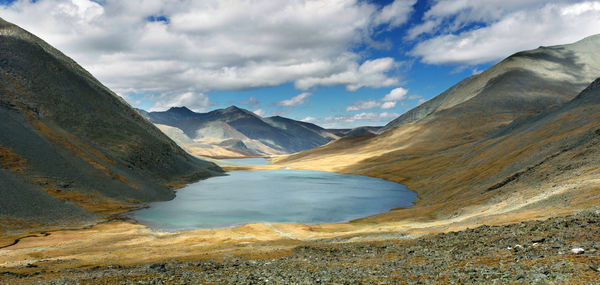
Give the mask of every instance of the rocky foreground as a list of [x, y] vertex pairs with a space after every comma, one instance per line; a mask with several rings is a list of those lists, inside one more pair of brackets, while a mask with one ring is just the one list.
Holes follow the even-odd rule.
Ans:
[[223, 260], [176, 261], [127, 267], [118, 265], [80, 269], [63, 269], [55, 271], [30, 265], [18, 271], [5, 271], [0, 268], [0, 283], [101, 284], [221, 284], [225, 283], [254, 284], [345, 284], [369, 283], [386, 284], [406, 283], [410, 284], [435, 283], [536, 284], [558, 283], [581, 284], [600, 284], [600, 211], [595, 210], [564, 217], [553, 218], [543, 221], [533, 221], [503, 226], [483, 226], [458, 232], [430, 235], [415, 239], [401, 239], [369, 242], [339, 243], [330, 240], [314, 242], [296, 248], [289, 252], [277, 253], [264, 259], [246, 260], [230, 257]]

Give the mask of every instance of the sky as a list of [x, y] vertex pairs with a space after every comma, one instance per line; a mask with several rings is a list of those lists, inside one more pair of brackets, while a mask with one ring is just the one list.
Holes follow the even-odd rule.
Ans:
[[279, 0], [126, 0], [0, 0], [0, 17], [18, 25], [45, 40], [79, 63], [103, 83], [133, 106], [151, 111], [162, 111], [174, 106], [185, 106], [199, 113], [235, 105], [265, 116], [278, 115], [314, 123], [329, 128], [347, 128], [365, 125], [384, 125], [403, 113], [434, 97], [466, 77], [477, 74], [515, 52], [545, 46], [571, 43], [600, 32], [600, 1], [554, 0]]

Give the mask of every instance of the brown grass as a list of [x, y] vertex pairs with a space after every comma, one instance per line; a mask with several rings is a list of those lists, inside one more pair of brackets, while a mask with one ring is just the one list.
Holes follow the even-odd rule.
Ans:
[[70, 191], [50, 186], [47, 186], [42, 189], [47, 193], [59, 200], [72, 202], [90, 212], [91, 212], [106, 216], [110, 216], [115, 214], [122, 213], [139, 208], [140, 204], [134, 200], [129, 200], [133, 203], [126, 203], [105, 197], [98, 193], [83, 193], [75, 191]]
[[[554, 156], [561, 149], [560, 142], [584, 136], [596, 126], [591, 124], [568, 129], [570, 118], [559, 118], [553, 123], [518, 136], [482, 139], [509, 121], [510, 117], [499, 115], [485, 120], [446, 119], [441, 121], [406, 125], [394, 131], [377, 136], [370, 135], [345, 138], [319, 148], [293, 155], [274, 158], [275, 165], [260, 167], [230, 167], [231, 170], [290, 167], [300, 169], [322, 170], [367, 175], [401, 183], [418, 192], [420, 200], [412, 207], [404, 208], [342, 224], [328, 225], [252, 224], [230, 229], [200, 230], [181, 233], [167, 233], [150, 230], [143, 226], [120, 222], [99, 225], [91, 229], [75, 231], [68, 234], [58, 232], [48, 237], [27, 239], [0, 258], [0, 265], [16, 266], [30, 262], [47, 262], [51, 268], [83, 267], [93, 265], [149, 263], [169, 259], [195, 260], [231, 256], [240, 256], [251, 259], [272, 258], [288, 255], [292, 247], [314, 240], [336, 238], [352, 241], [388, 233], [402, 233], [412, 238], [425, 234], [459, 230], [484, 224], [504, 224], [568, 214], [600, 204], [600, 150], [594, 141]], [[110, 202], [87, 205], [88, 201], [102, 198], [77, 194], [50, 187], [47, 191], [57, 198], [82, 203], [82, 207], [102, 212], [120, 205]], [[62, 144], [66, 144], [82, 157], [95, 161], [95, 155], [85, 152], [42, 123], [41, 129]], [[491, 186], [528, 167], [533, 167], [518, 179], [493, 191], [485, 191]], [[478, 264], [496, 266], [505, 256], [477, 259]], [[588, 116], [590, 122], [600, 121], [600, 111]], [[564, 172], [556, 170], [565, 166], [574, 166], [571, 170]], [[416, 257], [412, 262], [421, 263], [428, 260]], [[546, 151], [549, 146], [553, 147], [552, 151]], [[546, 162], [535, 167], [541, 160]], [[512, 169], [515, 164], [522, 167]]]
[[[596, 127], [593, 123], [577, 125], [570, 116], [557, 116], [554, 121], [534, 130], [509, 137], [482, 139], [510, 121], [512, 117], [502, 114], [497, 116], [481, 116], [485, 121], [479, 119], [451, 118], [429, 122], [408, 124], [390, 132], [374, 137], [347, 138], [316, 149], [292, 155], [275, 158], [273, 167], [290, 167], [300, 169], [312, 169], [364, 175], [381, 178], [403, 184], [416, 191], [420, 200], [416, 201], [416, 206], [394, 210], [383, 214], [358, 220], [353, 223], [424, 222], [443, 224], [500, 222], [504, 219], [515, 221], [569, 213], [589, 206], [600, 199], [599, 166], [597, 160], [587, 163], [586, 158], [599, 157], [598, 148], [581, 146], [554, 157], [549, 156], [560, 153], [562, 141], [583, 137]], [[522, 165], [520, 171], [536, 165], [541, 161], [545, 162], [528, 171], [517, 180], [495, 191], [485, 190], [515, 173], [506, 171], [515, 165]], [[586, 119], [581, 121], [595, 122], [600, 121], [600, 114], [581, 111], [575, 111]], [[581, 197], [572, 194], [567, 204], [562, 204], [557, 209], [555, 203], [565, 203], [559, 199], [552, 199], [569, 191], [581, 193]], [[557, 165], [575, 165], [577, 170], [562, 173], [556, 170]], [[586, 173], [585, 177], [572, 175], [577, 172]], [[580, 181], [590, 181], [591, 185], [583, 185]], [[587, 153], [576, 158], [576, 153]], [[546, 156], [534, 156], [546, 152]]]
[[39, 120], [30, 120], [30, 123], [43, 135], [50, 141], [59, 145], [65, 149], [70, 151], [73, 155], [81, 159], [86, 162], [91, 166], [100, 171], [112, 180], [118, 180], [123, 183], [130, 186], [135, 189], [140, 189], [139, 185], [133, 183], [129, 181], [124, 177], [116, 173], [102, 163], [111, 164], [115, 164], [115, 162], [107, 157], [99, 151], [88, 145], [83, 144], [63, 130], [55, 130]]
[[28, 166], [27, 160], [15, 153], [10, 149], [0, 145], [0, 168], [5, 169], [11, 172], [15, 173], [19, 173], [21, 174], [25, 172]]

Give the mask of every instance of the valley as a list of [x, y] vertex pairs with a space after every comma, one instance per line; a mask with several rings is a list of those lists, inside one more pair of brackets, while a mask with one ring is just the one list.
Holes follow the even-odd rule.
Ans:
[[[481, 73], [470, 76], [434, 98], [401, 115], [382, 128], [330, 129], [277, 116], [265, 118], [235, 106], [199, 114], [185, 107], [174, 107], [161, 113], [136, 110], [65, 55], [25, 30], [0, 19], [0, 126], [0, 194], [0, 281], [12, 284], [55, 281], [61, 283], [121, 281], [124, 274], [127, 282], [237, 282], [246, 283], [335, 281], [347, 277], [349, 282], [446, 282], [467, 280], [485, 284], [490, 279], [517, 283], [578, 281], [584, 284], [600, 281], [597, 236], [600, 214], [600, 34], [570, 44], [546, 47], [515, 53]], [[239, 204], [237, 213], [222, 213], [216, 201], [234, 197], [241, 203], [282, 190], [297, 174], [305, 179], [294, 194], [310, 196], [309, 205], [325, 194], [310, 194], [316, 184], [333, 183], [332, 189], [351, 189], [354, 204], [336, 205], [343, 197], [333, 195], [329, 206], [324, 203], [316, 221], [256, 219]], [[180, 212], [186, 217], [217, 215], [199, 227], [194, 220], [173, 231], [145, 225], [130, 218], [132, 210], [173, 201], [204, 205], [205, 211]], [[406, 200], [389, 194], [379, 195], [371, 188], [376, 182], [416, 191]], [[187, 190], [201, 185], [230, 192], [201, 203]], [[215, 158], [268, 157], [270, 164], [258, 165], [236, 161], [215, 163]], [[296, 216], [281, 196], [266, 207], [282, 207], [281, 216]], [[372, 201], [373, 209], [355, 214], [370, 195], [387, 203]], [[228, 214], [236, 216], [226, 221], [217, 221]], [[247, 181], [265, 179], [254, 187]], [[327, 215], [333, 207], [340, 216]], [[238, 185], [230, 181], [245, 175]], [[235, 217], [249, 218], [235, 223]]]

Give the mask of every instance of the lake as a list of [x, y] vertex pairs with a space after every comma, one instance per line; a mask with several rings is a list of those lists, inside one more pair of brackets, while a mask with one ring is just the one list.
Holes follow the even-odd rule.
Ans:
[[380, 179], [355, 175], [344, 175], [327, 172], [299, 170], [254, 170], [252, 171], [231, 171], [228, 176], [214, 177], [187, 186], [177, 191], [177, 197], [170, 201], [153, 203], [147, 208], [131, 212], [132, 217], [142, 223], [158, 229], [171, 230], [184, 230], [200, 228], [218, 228], [260, 222], [317, 224], [343, 222], [388, 211], [392, 208], [410, 206], [417, 198], [416, 193], [407, 189], [403, 185]]

